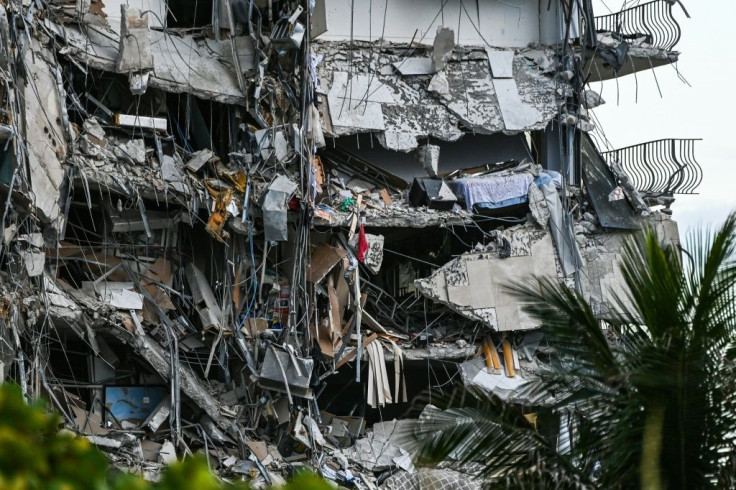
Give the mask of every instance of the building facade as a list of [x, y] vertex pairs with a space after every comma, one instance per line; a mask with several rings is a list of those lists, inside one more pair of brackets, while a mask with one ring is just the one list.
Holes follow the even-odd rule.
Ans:
[[[695, 140], [663, 140], [615, 150], [602, 145], [593, 110], [606, 101], [590, 85], [678, 61], [680, 3], [657, 0], [614, 14], [596, 17], [589, 0], [383, 0], [181, 0], [31, 0], [0, 3], [0, 72], [3, 78], [0, 177], [4, 231], [0, 267], [2, 296], [0, 365], [4, 379], [17, 382], [28, 397], [45, 397], [63, 416], [67, 426], [106, 450], [114, 463], [152, 477], [171, 459], [202, 451], [221, 475], [277, 484], [291, 466], [308, 465], [339, 483], [396, 488], [416, 475], [410, 456], [392, 437], [415, 397], [428, 389], [447, 390], [457, 383], [483, 388], [534, 413], [549, 401], [523, 392], [550, 357], [543, 331], [505, 286], [553, 276], [579, 289], [603, 316], [623, 289], [617, 263], [626, 236], [648, 223], [670, 242], [680, 239], [669, 209], [676, 193], [694, 193], [702, 176], [694, 155]], [[481, 484], [451, 470], [425, 477], [471, 488]]]

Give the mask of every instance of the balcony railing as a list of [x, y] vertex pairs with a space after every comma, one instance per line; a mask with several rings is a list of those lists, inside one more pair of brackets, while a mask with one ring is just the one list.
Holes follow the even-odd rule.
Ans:
[[695, 143], [698, 139], [662, 139], [601, 153], [608, 163], [617, 161], [631, 178], [633, 184], [640, 192], [651, 195], [694, 194], [696, 189], [702, 181], [702, 169], [695, 159], [694, 149]]
[[672, 13], [673, 5], [665, 0], [655, 0], [650, 2], [626, 9], [616, 13], [595, 17], [595, 27], [598, 32], [612, 32], [618, 34], [624, 39], [635, 39], [646, 35], [646, 43], [654, 47], [671, 51], [678, 42], [681, 35], [681, 30]]

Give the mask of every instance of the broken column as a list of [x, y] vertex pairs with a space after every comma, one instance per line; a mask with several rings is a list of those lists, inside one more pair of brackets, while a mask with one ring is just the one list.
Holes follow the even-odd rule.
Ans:
[[122, 4], [121, 9], [121, 18], [119, 52], [116, 68], [119, 73], [128, 73], [130, 77], [130, 86], [132, 93], [137, 94], [146, 93], [149, 73], [154, 67], [154, 61], [151, 46], [151, 41], [149, 28], [148, 13], [141, 15], [140, 10]]
[[430, 177], [438, 177], [439, 166], [440, 146], [428, 144], [420, 147], [414, 152], [415, 158], [422, 166]]

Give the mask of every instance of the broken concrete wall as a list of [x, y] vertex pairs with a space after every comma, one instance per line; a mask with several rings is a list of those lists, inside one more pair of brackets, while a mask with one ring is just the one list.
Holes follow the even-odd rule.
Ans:
[[[359, 4], [352, 11], [349, 4], [336, 0], [320, 0], [325, 3], [326, 30], [318, 39], [333, 41], [357, 40], [362, 41], [374, 41], [380, 34], [386, 42], [408, 43], [413, 41], [430, 45], [438, 28], [443, 25], [453, 26], [460, 34], [458, 43], [468, 45], [483, 45], [487, 43], [493, 46], [524, 47], [540, 40], [539, 6], [537, 0], [521, 0], [513, 4], [488, 0], [481, 0], [471, 7], [458, 0], [401, 0], [378, 5]], [[434, 15], [441, 11], [443, 16]], [[351, 19], [361, 20], [352, 23]]]
[[[244, 103], [245, 95], [237, 75], [231, 68], [233, 57], [233, 47], [232, 42], [196, 39], [192, 36], [170, 36], [163, 32], [151, 30], [150, 38], [154, 70], [149, 79], [150, 86], [175, 93], [190, 93], [205, 99], [234, 104]], [[46, 28], [69, 48], [69, 54], [79, 62], [104, 71], [115, 72], [119, 55], [119, 35], [107, 26], [88, 25], [84, 31], [73, 25], [67, 24], [61, 25], [46, 21]], [[236, 51], [241, 69], [245, 71], [254, 69], [252, 41], [248, 38], [242, 37], [232, 41], [237, 46]], [[185, 71], [182, 67], [188, 67]]]
[[464, 254], [442, 267], [430, 277], [416, 282], [418, 290], [430, 299], [447, 305], [453, 310], [464, 316], [484, 323], [497, 331], [508, 331], [538, 328], [539, 324], [522, 311], [523, 304], [514, 296], [504, 289], [508, 284], [535, 276], [551, 278], [557, 277], [557, 258], [551, 237], [547, 232], [530, 229], [522, 230], [508, 230], [498, 238], [502, 245], [495, 244]]
[[[586, 264], [581, 268], [582, 288], [586, 300], [592, 305], [595, 314], [603, 317], [609, 312], [618, 312], [617, 298], [623, 300], [625, 305], [632, 306], [627, 297], [627, 291], [620, 268], [621, 253], [626, 242], [635, 232], [618, 232], [611, 230], [606, 233], [591, 233], [581, 230], [577, 236]], [[675, 247], [679, 247], [679, 234], [677, 223], [661, 213], [655, 213], [652, 218], [642, 225], [651, 225], [660, 240]]]
[[109, 26], [117, 32], [120, 32], [121, 20], [121, 7], [124, 5], [130, 8], [139, 10], [141, 12], [149, 11], [148, 18], [148, 25], [153, 28], [157, 28], [166, 27], [167, 11], [167, 0], [105, 0], [102, 7], [102, 10]]
[[[460, 140], [448, 142], [440, 141], [435, 142], [440, 149], [438, 172], [444, 174], [484, 165], [505, 162], [512, 160], [521, 161], [530, 156], [524, 134], [507, 136], [500, 133], [491, 135], [479, 135], [466, 134]], [[394, 151], [383, 148], [372, 134], [362, 134], [357, 136], [348, 136], [335, 139], [335, 144], [354, 155], [358, 155], [373, 165], [389, 172], [411, 183], [416, 176], [426, 173], [412, 153]]]
[[526, 130], [543, 130], [557, 112], [558, 93], [554, 81], [545, 75], [523, 55], [513, 57], [513, 69], [519, 107], [526, 108], [533, 115], [526, 119], [522, 128], [504, 120], [502, 109], [492, 77], [487, 53], [484, 49], [456, 48], [445, 69], [435, 74], [431, 71], [415, 76], [405, 76], [396, 71], [395, 65], [401, 65], [405, 59], [397, 48], [364, 44], [349, 57], [344, 54], [349, 47], [341, 43], [323, 43], [315, 43], [315, 51], [322, 61], [318, 64], [319, 84], [327, 92], [326, 105], [322, 107], [324, 132], [337, 136], [365, 132], [378, 133], [378, 140], [383, 147], [398, 151], [410, 151], [418, 146], [418, 139], [430, 137], [445, 141], [456, 141], [466, 132], [477, 134], [507, 133], [511, 134]]
[[37, 212], [42, 219], [59, 231], [63, 226], [63, 218], [60, 219], [62, 201], [62, 188], [65, 177], [65, 171], [61, 164], [67, 156], [69, 135], [67, 131], [68, 119], [65, 102], [60, 93], [61, 72], [55, 61], [55, 54], [42, 47], [40, 43], [34, 39], [25, 53], [24, 62], [28, 72], [23, 91], [24, 111], [23, 117], [27, 152], [30, 187]]
[[[342, 486], [478, 485], [464, 473], [418, 471], [389, 432], [403, 424], [409, 401], [428, 388], [464, 382], [530, 408], [550, 403], [546, 394], [526, 398], [521, 388], [536, 377], [552, 353], [544, 344], [544, 333], [504, 286], [538, 276], [577, 282], [601, 311], [622, 282], [615, 268], [624, 236], [601, 227], [589, 186], [575, 187], [561, 173], [578, 149], [538, 142], [558, 141], [563, 132], [579, 138], [587, 110], [601, 100], [579, 90], [582, 62], [568, 45], [559, 52], [535, 44], [550, 17], [539, 2], [443, 2], [446, 20], [426, 18], [432, 9], [417, 0], [389, 1], [385, 38], [362, 39], [366, 26], [382, 17], [383, 7], [354, 1], [354, 37], [344, 37], [347, 23], [329, 26], [313, 43], [303, 30], [314, 13], [286, 2], [254, 1], [254, 16], [245, 1], [221, 1], [214, 19], [208, 3], [186, 26], [158, 0], [131, 1], [121, 29], [121, 2], [58, 0], [5, 6], [21, 23], [0, 23], [0, 38], [19, 42], [20, 62], [1, 52], [9, 89], [23, 92], [18, 104], [0, 86], [0, 103], [9, 106], [0, 115], [0, 137], [9, 140], [19, 122], [18, 155], [0, 154], [0, 190], [8, 186], [16, 168], [15, 192], [4, 200], [0, 279], [0, 376], [16, 380], [29, 398], [45, 394], [69, 427], [103, 449], [115, 466], [155, 479], [162, 466], [192, 453], [203, 453], [219, 476], [258, 487], [278, 483], [295, 466], [308, 466]], [[589, 262], [584, 266], [572, 253], [557, 251], [573, 234]], [[348, 5], [326, 1], [325, 24], [344, 17]], [[662, 237], [677, 239], [676, 225], [663, 219], [658, 224]], [[364, 452], [392, 444], [379, 459]], [[617, 209], [630, 211], [630, 201], [622, 194]], [[168, 3], [179, 13], [195, 2]], [[573, 232], [550, 233], [571, 223]]]

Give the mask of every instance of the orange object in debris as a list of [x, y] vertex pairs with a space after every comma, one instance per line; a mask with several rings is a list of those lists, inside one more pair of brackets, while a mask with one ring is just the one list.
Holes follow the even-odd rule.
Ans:
[[488, 340], [484, 339], [481, 344], [485, 361], [486, 362], [486, 366], [488, 370], [492, 370], [493, 368], [493, 364], [491, 358], [491, 349], [489, 345], [488, 344]]
[[228, 215], [228, 207], [233, 199], [233, 189], [227, 189], [220, 191], [215, 189], [205, 180], [205, 185], [208, 191], [215, 201], [215, 206], [205, 230], [213, 237], [220, 241], [224, 241], [224, 228]]
[[233, 184], [240, 193], [244, 193], [246, 188], [247, 180], [247, 176], [241, 171], [230, 173], [224, 173], [223, 175], [229, 182]]
[[515, 373], [513, 359], [513, 354], [512, 347], [508, 338], [504, 337], [502, 344], [504, 355], [504, 361], [506, 373], [507, 377], [515, 377]]
[[212, 237], [217, 239], [223, 242], [222, 233], [226, 220], [222, 214], [218, 212], [214, 212], [210, 217], [208, 223], [206, 227], [206, 231], [208, 231]]
[[315, 171], [315, 179], [317, 184], [322, 187], [326, 181], [325, 171], [321, 160], [319, 156], [314, 156], [312, 160], [312, 166]]
[[494, 368], [495, 369], [500, 369], [501, 367], [500, 360], [496, 347], [493, 343], [491, 339], [489, 337], [489, 343], [491, 350], [491, 356]]
[[523, 415], [526, 420], [536, 429], [537, 429], [537, 423], [538, 417], [536, 413], [531, 413], [529, 414], [525, 414]]
[[386, 205], [386, 206], [390, 206], [392, 204], [392, 200], [386, 188], [379, 190], [379, 195]]
[[482, 344], [487, 367], [490, 370], [496, 370], [500, 369], [500, 360], [495, 346], [492, 341], [491, 337], [487, 337]]

